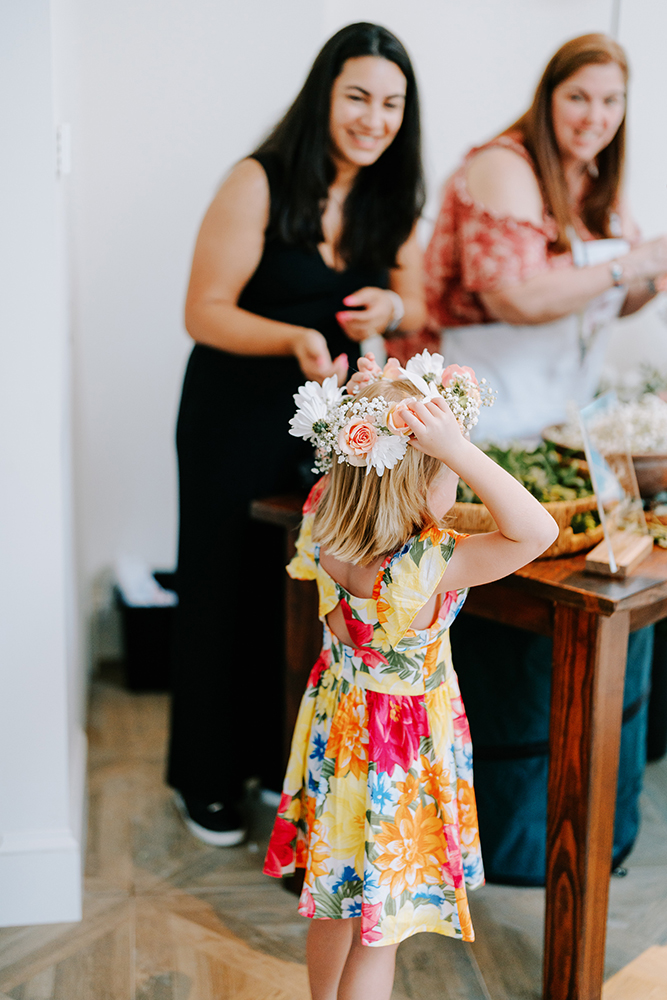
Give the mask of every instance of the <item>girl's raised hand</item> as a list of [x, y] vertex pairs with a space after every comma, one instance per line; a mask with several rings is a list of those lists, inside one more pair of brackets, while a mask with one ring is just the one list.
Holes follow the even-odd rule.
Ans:
[[445, 400], [439, 395], [428, 400], [420, 400], [408, 399], [396, 408], [414, 435], [410, 442], [413, 447], [436, 458], [450, 467], [455, 468], [456, 458], [468, 443], [464, 437], [453, 413]]

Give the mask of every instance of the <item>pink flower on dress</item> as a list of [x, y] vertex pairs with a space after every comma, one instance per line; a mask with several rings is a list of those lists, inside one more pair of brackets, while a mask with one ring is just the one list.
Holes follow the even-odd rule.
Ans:
[[364, 648], [372, 640], [374, 632], [374, 626], [361, 621], [354, 616], [348, 603], [345, 599], [341, 599], [340, 603], [346, 625], [357, 654], [369, 668], [388, 663], [386, 657], [377, 650], [370, 648]]
[[318, 505], [325, 487], [328, 481], [328, 474], [321, 477], [314, 485], [311, 489], [305, 502], [302, 509], [303, 514], [305, 515], [316, 509]]
[[461, 737], [465, 744], [471, 741], [470, 729], [462, 699], [460, 693], [451, 700], [452, 720], [455, 737]]
[[312, 918], [315, 914], [316, 908], [314, 900], [308, 888], [304, 886], [301, 893], [298, 906], [298, 911], [301, 915]]
[[331, 658], [331, 651], [328, 649], [323, 649], [320, 654], [310, 673], [308, 681], [308, 687], [317, 687], [317, 686], [324, 671], [330, 666]]
[[421, 738], [429, 735], [428, 719], [423, 696], [394, 696], [368, 690], [366, 694], [369, 720], [369, 762], [375, 761], [378, 769], [392, 775], [397, 764], [405, 771], [419, 761], [419, 747]]
[[294, 848], [297, 832], [295, 824], [278, 816], [275, 821], [268, 848], [263, 870], [265, 874], [280, 878], [286, 871], [293, 870], [295, 854]]
[[457, 603], [459, 596], [458, 591], [450, 591], [445, 594], [439, 611], [438, 618], [443, 621], [445, 621], [452, 607]]
[[382, 933], [374, 928], [378, 926], [382, 908], [382, 903], [372, 904], [363, 901], [362, 905], [361, 922], [361, 933], [362, 939], [365, 944], [369, 944], [382, 939]]
[[360, 457], [371, 451], [377, 441], [377, 430], [371, 422], [362, 418], [354, 418], [339, 431], [338, 438], [338, 445], [344, 454]]

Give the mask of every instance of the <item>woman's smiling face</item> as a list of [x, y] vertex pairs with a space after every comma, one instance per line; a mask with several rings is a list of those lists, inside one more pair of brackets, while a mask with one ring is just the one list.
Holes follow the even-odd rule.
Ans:
[[623, 72], [617, 63], [610, 62], [605, 64], [589, 64], [584, 66], [554, 89], [552, 96], [552, 122], [560, 156], [563, 161], [589, 163], [611, 142], [623, 119], [625, 112], [625, 82]]
[[334, 159], [347, 165], [360, 168], [374, 163], [391, 144], [402, 124], [407, 84], [404, 74], [395, 63], [378, 56], [364, 56], [346, 60], [332, 87], [330, 113], [330, 130]]

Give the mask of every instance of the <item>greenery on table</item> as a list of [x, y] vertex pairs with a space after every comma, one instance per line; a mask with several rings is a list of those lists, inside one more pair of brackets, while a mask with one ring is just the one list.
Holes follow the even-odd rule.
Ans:
[[[490, 445], [484, 449], [486, 454], [522, 484], [539, 502], [570, 501], [592, 495], [593, 491], [589, 476], [581, 470], [581, 461], [562, 454], [552, 442], [543, 442], [532, 451], [515, 447], [507, 448]], [[571, 525], [575, 534], [594, 528], [600, 521], [596, 510], [573, 515]], [[482, 502], [467, 484], [460, 480], [457, 492], [457, 501], [477, 503]]]

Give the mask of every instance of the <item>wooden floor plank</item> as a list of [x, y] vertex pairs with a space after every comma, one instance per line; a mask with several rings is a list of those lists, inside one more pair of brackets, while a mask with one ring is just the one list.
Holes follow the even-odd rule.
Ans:
[[667, 947], [653, 946], [645, 951], [609, 980], [605, 985], [603, 991], [603, 1000], [665, 1000], [667, 996]]
[[[12, 949], [2, 949], [3, 966], [0, 970], [0, 989], [8, 992], [51, 967], [59, 964], [94, 945], [99, 939], [113, 933], [118, 926], [133, 918], [133, 901], [124, 898], [106, 897], [93, 897], [84, 901], [84, 918], [81, 923], [65, 925], [52, 925], [46, 928], [34, 928], [30, 936]], [[52, 926], [61, 930], [60, 934], [48, 934]], [[27, 947], [31, 941], [33, 947]]]

